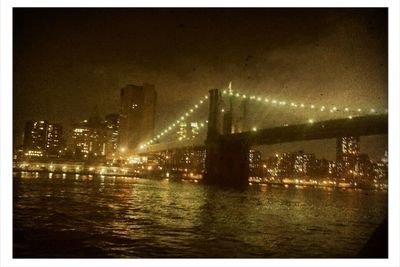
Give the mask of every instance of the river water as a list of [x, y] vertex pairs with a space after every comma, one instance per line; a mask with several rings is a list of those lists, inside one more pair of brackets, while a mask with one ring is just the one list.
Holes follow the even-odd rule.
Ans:
[[253, 185], [244, 191], [224, 189], [187, 181], [176, 181], [157, 179], [143, 179], [123, 177], [107, 177], [23, 172], [14, 174], [13, 252], [15, 258], [87, 258], [109, 257], [128, 258], [156, 258], [160, 257], [177, 258], [219, 257], [228, 258], [293, 258], [316, 257], [320, 258], [355, 257], [375, 229], [384, 218], [387, 211], [387, 193], [383, 192], [310, 188], [289, 188]]

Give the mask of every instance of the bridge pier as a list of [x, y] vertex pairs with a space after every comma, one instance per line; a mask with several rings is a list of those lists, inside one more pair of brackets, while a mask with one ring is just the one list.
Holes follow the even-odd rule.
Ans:
[[213, 141], [206, 144], [206, 173], [204, 179], [205, 183], [211, 184], [235, 187], [245, 187], [248, 185], [249, 169], [249, 148], [246, 143], [226, 141], [223, 137], [218, 141]]
[[[224, 127], [221, 127], [220, 105], [221, 95], [218, 89], [209, 90], [210, 95], [209, 118], [206, 146], [206, 153], [205, 172], [204, 179], [205, 183], [219, 185], [235, 187], [244, 187], [248, 185], [249, 169], [249, 146], [244, 142], [231, 141], [225, 137], [232, 133], [227, 129], [231, 130], [232, 120], [231, 114], [224, 117], [223, 123]], [[223, 134], [221, 134], [221, 128], [223, 128]]]

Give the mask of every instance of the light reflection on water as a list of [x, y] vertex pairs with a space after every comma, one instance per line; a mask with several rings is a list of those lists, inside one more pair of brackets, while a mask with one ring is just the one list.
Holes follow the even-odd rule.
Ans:
[[354, 257], [386, 214], [387, 206], [387, 193], [375, 192], [305, 188], [300, 189], [266, 186], [252, 186], [246, 191], [223, 189], [207, 186], [200, 183], [176, 181], [169, 179], [146, 179], [103, 176], [33, 173], [24, 172], [14, 175], [14, 257], [222, 257], [272, 257], [276, 258], [299, 257]]

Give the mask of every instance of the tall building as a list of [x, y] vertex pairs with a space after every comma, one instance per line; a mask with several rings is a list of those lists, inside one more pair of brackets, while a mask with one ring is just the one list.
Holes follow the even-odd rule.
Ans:
[[184, 122], [186, 121], [179, 123], [179, 127], [177, 132], [178, 140], [189, 140], [195, 138], [199, 133], [199, 128], [200, 126], [198, 122]]
[[142, 86], [128, 85], [121, 89], [120, 96], [120, 114], [119, 137], [119, 149], [122, 151], [126, 151], [131, 152], [136, 150], [143, 143], [151, 139], [154, 133], [156, 98], [156, 93], [154, 85], [145, 84]]
[[119, 132], [119, 114], [107, 114], [105, 118], [105, 122], [107, 130], [107, 139], [106, 150], [106, 154], [109, 155], [116, 152], [118, 148], [118, 144], [119, 138], [118, 140]]
[[74, 125], [73, 133], [72, 137], [75, 149], [75, 157], [79, 158], [98, 157], [104, 157], [106, 154], [107, 134], [107, 130], [106, 125], [102, 122], [100, 118], [95, 116], [87, 120], [82, 121]]
[[50, 123], [47, 121], [29, 121], [25, 123], [24, 139], [23, 148], [25, 156], [34, 157], [51, 156], [55, 156], [59, 154], [59, 151], [62, 147], [62, 126], [58, 124]]
[[59, 124], [53, 123], [49, 123], [47, 128], [46, 137], [46, 150], [48, 155], [53, 155], [51, 156], [59, 155], [62, 151], [61, 152], [62, 146], [62, 136], [63, 130], [61, 125]]
[[336, 149], [337, 177], [343, 177], [348, 176], [350, 173], [352, 177], [353, 172], [357, 163], [357, 159], [359, 155], [360, 151], [359, 141], [359, 137], [349, 136], [345, 137], [341, 137], [337, 138]]

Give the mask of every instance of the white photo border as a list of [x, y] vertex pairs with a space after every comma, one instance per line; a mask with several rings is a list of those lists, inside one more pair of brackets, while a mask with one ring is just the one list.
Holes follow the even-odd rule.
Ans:
[[[400, 9], [399, 0], [327, 0], [323, 1], [313, 0], [288, 0], [272, 1], [250, 0], [243, 1], [233, 0], [210, 0], [182, 1], [172, 0], [163, 2], [159, 0], [136, 1], [116, 0], [111, 1], [101, 0], [55, 0], [51, 1], [41, 0], [0, 0], [0, 20], [0, 34], [0, 117], [0, 213], [0, 266], [8, 267], [21, 266], [53, 267], [74, 266], [94, 266], [98, 267], [113, 266], [189, 266], [193, 267], [202, 266], [220, 266], [241, 267], [245, 265], [258, 266], [305, 266], [309, 267], [334, 266], [357, 266], [361, 267], [378, 266], [400, 266], [399, 245], [400, 235], [399, 231], [400, 219], [400, 197], [399, 193], [400, 185], [399, 165], [400, 166], [399, 144], [400, 133], [399, 129], [400, 107], [400, 85], [399, 81], [400, 71], [399, 65], [400, 59], [399, 51], [400, 23], [399, 15]], [[14, 7], [322, 7], [387, 7], [389, 16], [389, 136], [389, 259], [70, 259], [12, 259], [12, 252], [12, 132], [13, 126], [12, 113], [12, 16]]]

